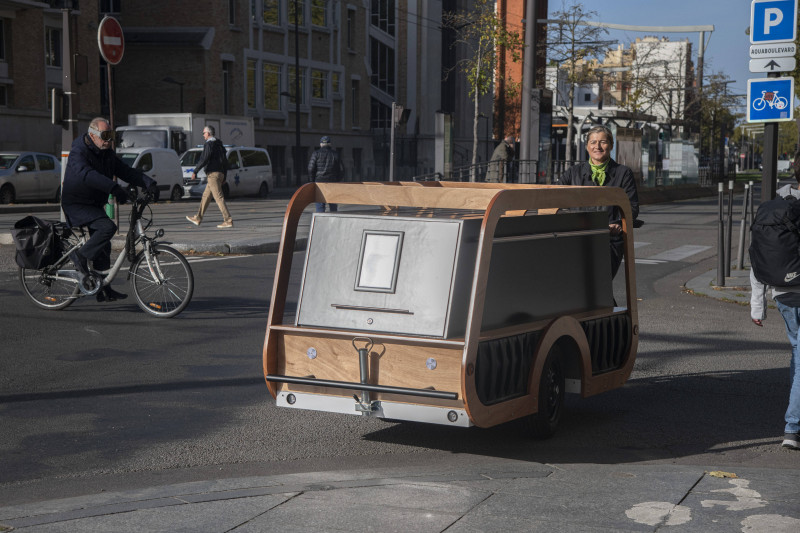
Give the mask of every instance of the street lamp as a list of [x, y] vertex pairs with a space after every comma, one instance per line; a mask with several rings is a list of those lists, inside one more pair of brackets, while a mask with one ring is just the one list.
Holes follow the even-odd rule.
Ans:
[[174, 84], [178, 85], [180, 90], [180, 98], [179, 103], [180, 101], [179, 108], [182, 114], [184, 110], [183, 101], [183, 87], [186, 82], [180, 82], [176, 80], [171, 77], [166, 77], [161, 80], [167, 83]]

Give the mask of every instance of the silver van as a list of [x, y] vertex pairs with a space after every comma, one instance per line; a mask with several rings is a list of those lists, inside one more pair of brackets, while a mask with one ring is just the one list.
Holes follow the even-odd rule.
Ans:
[[[255, 147], [227, 146], [227, 153], [228, 167], [226, 181], [223, 185], [223, 194], [226, 199], [237, 196], [258, 196], [265, 199], [274, 188], [274, 181], [269, 153], [264, 149]], [[181, 156], [180, 163], [183, 173], [183, 198], [200, 198], [204, 193], [207, 181], [205, 171], [201, 170], [193, 181], [191, 175], [203, 151], [202, 146], [188, 150]]]

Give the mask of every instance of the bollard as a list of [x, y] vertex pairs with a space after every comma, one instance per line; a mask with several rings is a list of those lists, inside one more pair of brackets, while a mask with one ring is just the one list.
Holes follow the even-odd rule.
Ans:
[[719, 182], [718, 185], [718, 255], [717, 281], [717, 285], [721, 287], [725, 287], [724, 248], [724, 238], [723, 199], [723, 183]]
[[726, 232], [725, 263], [725, 276], [730, 277], [730, 272], [732, 260], [732, 228], [733, 206], [734, 181], [729, 179], [728, 186], [728, 198], [727, 209]]
[[750, 188], [748, 184], [745, 184], [744, 189], [744, 195], [742, 209], [742, 215], [740, 223], [739, 245], [737, 267], [738, 270], [743, 270], [745, 241], [745, 229], [748, 210], [748, 203]]

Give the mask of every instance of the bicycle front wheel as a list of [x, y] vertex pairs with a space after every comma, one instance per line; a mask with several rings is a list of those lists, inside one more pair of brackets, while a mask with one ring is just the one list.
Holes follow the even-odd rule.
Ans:
[[192, 297], [194, 282], [192, 270], [188, 262], [180, 252], [168, 246], [158, 244], [152, 247], [150, 264], [143, 251], [138, 255], [130, 269], [132, 287], [137, 303], [142, 310], [156, 317], [165, 318], [173, 317], [180, 313], [189, 303]]
[[27, 269], [20, 266], [19, 275], [21, 284], [26, 295], [38, 306], [45, 309], [56, 310], [65, 308], [73, 303], [78, 296], [79, 288], [75, 279], [59, 275], [57, 270], [53, 268], [47, 268], [40, 270]]

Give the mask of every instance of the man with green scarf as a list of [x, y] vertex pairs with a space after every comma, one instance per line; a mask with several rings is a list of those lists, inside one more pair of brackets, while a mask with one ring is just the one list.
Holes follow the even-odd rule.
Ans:
[[[587, 136], [586, 149], [589, 156], [589, 160], [573, 166], [566, 171], [556, 183], [563, 185], [617, 187], [623, 188], [628, 197], [631, 205], [633, 220], [637, 219], [639, 211], [638, 193], [632, 171], [629, 167], [619, 164], [611, 158], [611, 151], [613, 147], [613, 135], [610, 129], [601, 125], [591, 127]], [[616, 275], [623, 257], [624, 244], [622, 236], [621, 214], [617, 206], [608, 206], [610, 238], [611, 242], [611, 256], [612, 278]]]

